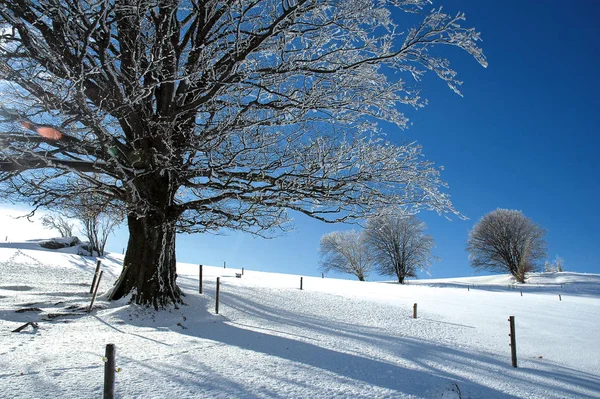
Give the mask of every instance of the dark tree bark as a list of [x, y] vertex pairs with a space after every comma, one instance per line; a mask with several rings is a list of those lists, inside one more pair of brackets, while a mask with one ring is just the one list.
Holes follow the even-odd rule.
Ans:
[[[176, 177], [166, 168], [153, 173], [141, 173], [133, 181], [133, 192], [139, 197], [138, 203], [142, 204], [137, 211], [130, 213], [127, 218], [129, 231], [129, 239], [122, 272], [111, 295], [111, 299], [119, 299], [131, 293], [133, 302], [142, 305], [151, 305], [158, 309], [169, 305], [182, 303], [182, 293], [176, 283], [176, 227], [179, 215], [174, 203], [174, 197], [176, 190]], [[154, 157], [148, 156], [149, 151], [141, 151], [137, 154], [142, 164], [156, 170], [152, 165]], [[160, 144], [154, 144], [152, 148], [161, 148]]]
[[123, 265], [124, 268], [111, 294], [111, 299], [118, 299], [131, 293], [133, 302], [143, 305], [151, 304], [157, 309], [172, 303], [177, 304], [181, 303], [182, 292], [176, 284], [176, 267], [175, 244], [176, 231], [174, 221], [161, 220], [160, 215], [148, 215], [144, 217], [138, 217], [134, 215], [128, 215], [128, 223], [130, 236]]

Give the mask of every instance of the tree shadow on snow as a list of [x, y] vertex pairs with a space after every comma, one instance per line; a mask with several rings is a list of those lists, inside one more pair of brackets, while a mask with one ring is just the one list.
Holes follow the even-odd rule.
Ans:
[[[447, 387], [456, 383], [462, 391], [462, 397], [509, 398], [527, 393], [533, 383], [539, 391], [549, 393], [554, 397], [586, 397], [591, 392], [600, 394], [600, 377], [554, 364], [545, 364], [524, 361], [518, 370], [511, 367], [508, 357], [482, 352], [462, 351], [453, 347], [454, 342], [434, 342], [403, 334], [401, 322], [396, 332], [343, 319], [330, 320], [322, 315], [312, 314], [310, 305], [307, 309], [286, 310], [263, 299], [267, 296], [275, 301], [288, 300], [296, 295], [288, 290], [271, 290], [228, 285], [221, 295], [221, 315], [214, 315], [215, 281], [204, 283], [205, 296], [197, 294], [197, 280], [182, 277], [180, 284], [188, 294], [184, 299], [188, 305], [180, 308], [180, 313], [161, 318], [150, 324], [146, 319], [130, 319], [127, 324], [168, 329], [200, 340], [191, 340], [194, 355], [174, 364], [167, 361], [150, 363], [132, 358], [128, 360], [160, 373], [174, 383], [189, 386], [210, 397], [288, 397], [289, 393], [272, 391], [279, 381], [322, 397], [332, 394], [326, 387], [321, 392], [314, 381], [320, 378], [358, 382], [360, 386], [374, 387], [395, 391], [400, 395], [439, 397], [440, 387]], [[273, 372], [258, 377], [275, 381], [261, 387], [260, 393], [255, 386], [238, 380], [235, 373], [212, 370], [202, 359], [203, 349], [216, 346], [238, 348], [272, 358], [275, 363], [284, 360], [312, 371], [291, 378], [289, 374]], [[472, 335], [478, 333], [472, 326], [454, 325], [449, 327], [468, 329]], [[418, 319], [410, 323], [437, 324], [435, 320]], [[239, 370], [239, 374], [265, 372], [257, 366], [256, 370]], [[188, 315], [187, 320], [181, 324], [176, 322], [182, 313]], [[241, 316], [251, 316], [251, 325]], [[197, 366], [185, 364], [197, 361]], [[310, 375], [313, 380], [306, 380], [306, 375]], [[486, 381], [477, 381], [482, 375]], [[172, 356], [182, 356], [180, 351]]]

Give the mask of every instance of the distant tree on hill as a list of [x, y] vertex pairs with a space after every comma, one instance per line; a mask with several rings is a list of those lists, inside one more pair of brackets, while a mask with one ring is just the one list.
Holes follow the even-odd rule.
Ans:
[[415, 277], [417, 270], [426, 270], [436, 258], [431, 252], [435, 245], [433, 237], [425, 234], [426, 224], [420, 221], [413, 215], [404, 215], [401, 210], [393, 209], [387, 209], [368, 219], [366, 234], [369, 245], [372, 249], [379, 272], [384, 275], [396, 276], [399, 283], [403, 284], [406, 277]]
[[550, 261], [546, 260], [544, 264], [544, 271], [547, 272], [563, 272], [564, 270], [564, 259], [558, 255], [557, 254], [554, 260], [555, 261]]
[[508, 272], [513, 275], [518, 282], [524, 283], [526, 273], [536, 270], [538, 261], [546, 256], [545, 239], [545, 231], [520, 211], [503, 209], [496, 209], [482, 217], [475, 225], [469, 235], [467, 246], [471, 263], [475, 269], [499, 272]]
[[43, 227], [49, 229], [54, 230], [58, 230], [62, 238], [63, 237], [69, 237], [73, 236], [73, 232], [74, 224], [69, 222], [68, 220], [64, 218], [60, 215], [55, 215], [47, 214], [42, 217], [41, 221]]
[[354, 231], [335, 231], [322, 236], [320, 243], [321, 267], [324, 271], [328, 271], [332, 270], [344, 273], [355, 275], [360, 281], [364, 281], [374, 265], [372, 256], [369, 248], [365, 240], [364, 234]]

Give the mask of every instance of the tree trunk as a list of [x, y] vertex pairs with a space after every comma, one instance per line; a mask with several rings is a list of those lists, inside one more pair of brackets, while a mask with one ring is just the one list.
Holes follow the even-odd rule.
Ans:
[[401, 264], [397, 264], [396, 267], [396, 274], [398, 278], [398, 282], [399, 284], [403, 284], [404, 283], [405, 275], [404, 271], [405, 269], [403, 265]]
[[172, 304], [176, 306], [182, 303], [182, 293], [176, 283], [176, 267], [175, 244], [176, 235], [175, 222], [166, 220], [160, 215], [151, 213], [140, 219], [134, 215], [128, 215], [128, 225], [130, 234], [122, 272], [109, 299], [118, 299], [131, 294], [131, 301], [137, 304], [151, 306], [158, 310]]

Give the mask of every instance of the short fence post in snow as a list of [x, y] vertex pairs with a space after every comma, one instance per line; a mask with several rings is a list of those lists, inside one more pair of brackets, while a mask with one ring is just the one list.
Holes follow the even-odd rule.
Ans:
[[103, 271], [101, 271], [96, 283], [90, 305], [89, 304], [88, 313], [89, 313], [92, 311], [93, 305], [95, 301], [99, 287], [100, 282], [103, 275]]
[[215, 313], [218, 314], [219, 314], [219, 303], [220, 285], [220, 277], [217, 277], [216, 284], [216, 296]]
[[98, 260], [93, 279], [92, 284], [90, 288], [90, 292], [88, 293], [92, 294], [94, 290], [99, 274], [101, 265], [101, 260]]
[[226, 261], [224, 261], [224, 270], [226, 267]]
[[199, 266], [199, 293], [202, 294], [203, 292], [203, 266], [201, 263]]
[[515, 323], [514, 316], [509, 316], [508, 320], [510, 324], [510, 332], [509, 336], [510, 336], [511, 355], [512, 362], [512, 366], [516, 368], [517, 366], [517, 353], [516, 342], [515, 327]]
[[520, 291], [520, 295], [522, 298], [523, 294], [522, 290], [520, 290]]
[[300, 280], [300, 290], [303, 290], [303, 277], [301, 277]]
[[559, 293], [559, 301], [562, 301], [561, 296]]
[[115, 364], [116, 366], [115, 358], [116, 350], [114, 344], [107, 344], [105, 353], [104, 384], [104, 390], [103, 399], [114, 399], [115, 370]]
[[242, 266], [241, 273], [243, 276], [244, 274], [244, 269]]
[[324, 278], [324, 272], [322, 272], [322, 278]]
[[417, 317], [417, 304], [416, 302], [413, 306], [413, 318], [416, 319]]
[[468, 291], [470, 291], [470, 287], [471, 286], [467, 285]]

